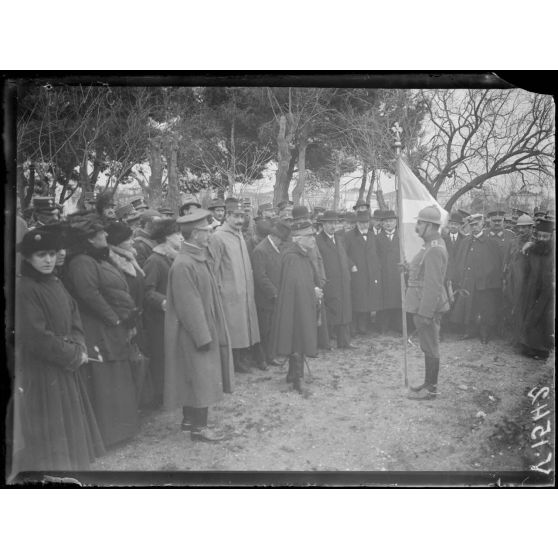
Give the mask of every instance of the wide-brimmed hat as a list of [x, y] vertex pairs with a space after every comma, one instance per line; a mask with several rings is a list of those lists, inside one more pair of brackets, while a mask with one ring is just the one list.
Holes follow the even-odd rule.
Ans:
[[452, 212], [448, 220], [448, 222], [454, 222], [462, 224], [463, 222], [463, 215], [458, 211], [454, 211], [456, 212]]
[[292, 210], [292, 216], [293, 220], [303, 219], [305, 220], [309, 220], [309, 211], [307, 207], [305, 206], [300, 205], [298, 206], [294, 206]]
[[105, 228], [103, 224], [95, 213], [87, 213], [82, 215], [77, 215], [71, 219], [70, 224], [71, 230], [81, 236], [86, 237], [94, 236], [97, 232], [101, 231]]
[[337, 221], [339, 220], [339, 216], [337, 212], [332, 210], [326, 210], [322, 216], [320, 217], [320, 221], [323, 222], [328, 222]]
[[394, 211], [390, 209], [387, 210], [383, 212], [382, 220], [395, 219], [397, 219], [396, 215]]
[[37, 228], [27, 232], [17, 247], [18, 251], [24, 256], [30, 256], [34, 253], [40, 251], [48, 251], [52, 250], [59, 251], [62, 247], [62, 240], [61, 235], [54, 232], [46, 230], [43, 228]]
[[153, 224], [150, 236], [151, 239], [158, 241], [162, 241], [168, 236], [174, 234], [177, 230], [176, 219], [172, 218], [163, 218], [155, 221]]
[[[191, 213], [181, 216], [175, 222], [180, 225], [184, 225], [186, 224], [194, 226], [203, 223], [203, 221], [207, 221], [207, 218], [211, 215], [210, 211], [199, 208], [195, 208]], [[207, 224], [208, 229], [213, 227], [207, 223]]]
[[380, 209], [376, 209], [373, 214], [373, 218], [379, 220], [383, 219], [384, 211]]

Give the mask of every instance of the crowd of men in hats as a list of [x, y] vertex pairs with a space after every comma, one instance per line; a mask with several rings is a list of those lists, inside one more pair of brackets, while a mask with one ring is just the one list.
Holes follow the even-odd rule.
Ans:
[[[234, 375], [288, 363], [287, 381], [297, 392], [305, 393], [305, 359], [316, 357], [319, 351], [352, 350], [354, 337], [401, 333], [403, 306], [410, 332], [415, 331], [425, 356], [425, 383], [410, 389], [408, 397], [419, 400], [436, 398], [440, 357], [439, 332], [455, 330], [465, 337], [479, 336], [483, 344], [493, 335], [506, 336], [529, 356], [546, 359], [554, 343], [554, 213], [544, 210], [530, 216], [515, 210], [510, 223], [501, 207], [492, 208], [486, 216], [458, 211], [451, 214], [445, 230], [437, 207], [424, 208], [417, 217], [416, 232], [425, 243], [411, 263], [401, 262], [397, 218], [393, 210], [374, 210], [361, 200], [345, 215], [317, 206], [313, 210], [287, 202], [259, 205], [256, 218], [249, 199], [212, 199], [206, 210], [194, 196], [189, 196], [176, 211], [167, 207], [149, 208], [140, 195], [119, 205], [110, 194], [84, 197], [84, 209], [61, 219], [61, 209], [52, 198], [35, 198], [31, 214], [17, 221], [16, 356], [13, 459], [16, 470], [82, 470], [108, 449], [131, 439], [138, 430], [138, 411], [146, 409], [183, 409], [180, 428], [196, 442], [219, 442], [225, 438], [217, 427], [209, 427], [208, 409], [234, 388]], [[401, 271], [405, 270], [406, 294], [402, 300]]]

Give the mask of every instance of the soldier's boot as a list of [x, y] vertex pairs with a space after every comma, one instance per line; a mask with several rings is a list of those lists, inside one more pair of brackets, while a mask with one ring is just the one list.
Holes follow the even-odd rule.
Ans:
[[417, 386], [411, 386], [409, 387], [410, 391], [414, 392], [418, 392], [425, 388], [428, 382], [428, 379], [431, 374], [430, 369], [432, 365], [432, 359], [429, 357], [425, 355], [424, 359], [425, 361], [425, 374], [423, 383]]
[[295, 374], [296, 364], [296, 356], [292, 354], [289, 358], [289, 363], [288, 372], [286, 378], [286, 382], [289, 383], [293, 383], [294, 378]]
[[418, 389], [411, 388], [407, 397], [408, 399], [417, 400], [432, 400], [436, 398], [437, 392], [437, 385], [439, 369], [439, 359], [429, 357], [425, 357], [425, 362], [428, 358], [428, 364], [425, 373], [425, 382], [423, 386], [419, 386]]
[[431, 362], [430, 377], [427, 378], [427, 382], [426, 389], [433, 395], [433, 399], [438, 394], [437, 387], [439, 371], [440, 362], [440, 358], [430, 358]]
[[296, 362], [293, 374], [293, 386], [295, 390], [300, 393], [303, 393], [302, 386], [303, 369], [304, 365], [304, 360], [302, 355], [296, 355]]

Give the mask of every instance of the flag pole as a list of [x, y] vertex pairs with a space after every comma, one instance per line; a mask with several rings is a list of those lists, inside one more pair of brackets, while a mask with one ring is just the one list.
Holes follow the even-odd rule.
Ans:
[[[395, 137], [394, 146], [396, 154], [396, 170], [395, 181], [398, 211], [398, 233], [399, 241], [400, 263], [405, 262], [404, 241], [403, 214], [403, 203], [401, 191], [400, 176], [401, 142], [401, 135], [402, 129], [397, 121], [392, 128]], [[406, 314], [404, 301], [406, 288], [405, 279], [405, 270], [401, 265], [400, 273], [400, 277], [402, 324], [403, 352], [404, 356], [403, 373], [404, 386], [408, 388], [407, 359], [407, 349], [408, 339]]]

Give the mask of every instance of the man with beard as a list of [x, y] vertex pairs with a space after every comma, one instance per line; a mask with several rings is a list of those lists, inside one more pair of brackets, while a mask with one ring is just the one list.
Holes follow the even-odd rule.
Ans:
[[260, 336], [254, 294], [253, 270], [245, 240], [242, 234], [242, 228], [244, 221], [244, 212], [241, 202], [235, 198], [227, 198], [226, 203], [226, 212], [225, 223], [214, 232], [210, 239], [208, 248], [214, 273], [222, 296], [226, 321], [230, 335], [234, 361], [235, 371], [239, 373], [245, 373], [250, 372], [247, 357], [246, 350], [260, 341]]
[[554, 344], [554, 296], [555, 290], [554, 267], [554, 252], [553, 239], [554, 221], [547, 219], [540, 219], [536, 225], [535, 243], [527, 249], [527, 258], [523, 290], [521, 298], [523, 304], [522, 309], [520, 340], [525, 355], [538, 359], [546, 359]]
[[310, 255], [316, 244], [313, 228], [310, 221], [299, 221], [292, 224], [292, 241], [286, 245], [283, 251], [277, 304], [272, 327], [273, 353], [289, 357], [288, 383], [292, 383], [295, 390], [302, 394], [302, 380], [305, 356], [317, 356], [317, 319], [318, 305], [324, 293], [318, 286], [318, 279]]
[[509, 311], [506, 317], [511, 330], [512, 342], [518, 344], [522, 325], [521, 318], [522, 298], [523, 286], [527, 265], [527, 256], [522, 248], [533, 239], [533, 232], [534, 222], [528, 214], [523, 214], [517, 220], [515, 227], [517, 232], [515, 237], [507, 260], [504, 265], [504, 285], [503, 290], [505, 303]]
[[476, 336], [476, 330], [478, 325], [481, 341], [485, 345], [488, 341], [489, 335], [496, 328], [497, 304], [501, 294], [502, 284], [502, 253], [483, 226], [483, 216], [480, 214], [470, 215], [469, 222], [472, 233], [462, 243], [457, 255], [456, 264], [457, 297], [452, 311], [451, 322], [468, 327], [464, 338], [472, 338]]
[[416, 232], [424, 241], [425, 245], [414, 258], [410, 265], [408, 283], [405, 300], [405, 310], [413, 315], [413, 319], [418, 335], [421, 349], [425, 355], [425, 379], [422, 385], [410, 388], [409, 399], [426, 400], [434, 399], [437, 394], [437, 385], [440, 361], [439, 344], [439, 338], [441, 315], [449, 310], [449, 306], [444, 285], [448, 257], [445, 244], [440, 235], [439, 230], [441, 223], [441, 212], [435, 205], [421, 209], [417, 217]]

